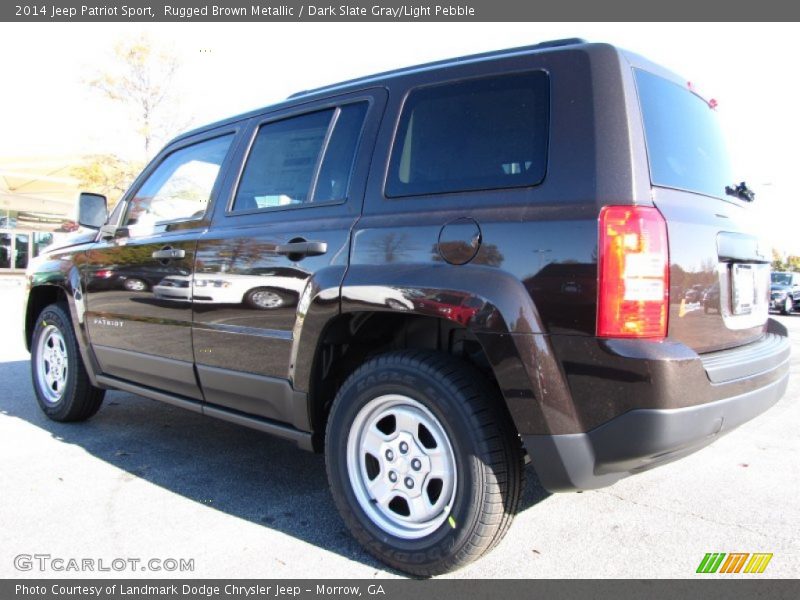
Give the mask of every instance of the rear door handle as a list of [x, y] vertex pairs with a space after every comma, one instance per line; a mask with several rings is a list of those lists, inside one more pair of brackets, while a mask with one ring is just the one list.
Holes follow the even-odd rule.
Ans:
[[163, 248], [152, 253], [152, 258], [165, 260], [184, 258], [186, 254], [184, 249]]
[[327, 242], [319, 241], [297, 241], [284, 244], [280, 244], [275, 247], [276, 254], [287, 255], [314, 256], [322, 255], [327, 252]]

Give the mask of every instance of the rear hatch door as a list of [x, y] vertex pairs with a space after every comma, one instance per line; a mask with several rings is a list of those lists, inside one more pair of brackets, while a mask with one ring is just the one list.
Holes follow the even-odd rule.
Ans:
[[758, 209], [749, 198], [747, 187], [736, 189], [742, 179], [733, 173], [713, 101], [706, 101], [690, 88], [642, 69], [634, 69], [643, 121], [652, 188], [653, 201], [667, 222], [670, 258], [670, 286], [669, 337], [682, 342], [701, 353], [741, 345], [758, 339], [763, 333], [768, 316], [770, 248], [761, 241], [754, 229], [752, 211]]

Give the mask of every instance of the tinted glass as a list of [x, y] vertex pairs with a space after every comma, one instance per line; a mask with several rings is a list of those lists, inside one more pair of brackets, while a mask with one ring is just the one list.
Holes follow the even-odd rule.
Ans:
[[18, 269], [23, 269], [27, 268], [29, 247], [28, 248], [29, 236], [26, 234], [17, 234], [16, 236], [15, 262], [14, 266]]
[[138, 190], [128, 206], [125, 222], [132, 236], [150, 234], [162, 229], [166, 223], [202, 217], [205, 213], [209, 200], [233, 136], [229, 135], [201, 142], [178, 150], [166, 157]]
[[314, 175], [335, 109], [330, 109], [266, 124], [260, 127], [245, 166], [233, 206], [234, 212], [303, 204], [308, 201]]
[[545, 72], [534, 72], [471, 80], [419, 89], [411, 93], [404, 107], [391, 160], [386, 192], [390, 197], [536, 185], [542, 181], [545, 173], [548, 130], [548, 81]]
[[686, 190], [724, 198], [726, 185], [734, 185], [736, 180], [732, 174], [729, 159], [717, 115], [705, 100], [691, 92], [688, 88], [674, 83], [648, 72], [636, 69], [635, 74], [644, 125], [651, 179], [654, 185]]
[[39, 256], [44, 249], [48, 246], [53, 243], [53, 233], [45, 233], [33, 232], [33, 257]]
[[366, 101], [342, 107], [336, 120], [334, 128], [327, 146], [314, 191], [314, 202], [322, 202], [340, 200], [346, 198], [351, 173], [358, 143], [367, 108]]
[[12, 236], [8, 233], [0, 233], [0, 268], [11, 268], [12, 250]]

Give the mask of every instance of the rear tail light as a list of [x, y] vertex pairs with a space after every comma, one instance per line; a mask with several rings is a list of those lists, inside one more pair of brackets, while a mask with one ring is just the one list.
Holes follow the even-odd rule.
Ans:
[[95, 274], [96, 277], [106, 279], [104, 278], [109, 278], [115, 273], [111, 270], [98, 270]]
[[646, 338], [664, 339], [667, 333], [667, 311], [669, 299], [669, 266], [666, 222], [656, 208], [632, 206], [607, 206], [601, 210], [599, 219], [598, 296], [597, 335], [601, 337]]

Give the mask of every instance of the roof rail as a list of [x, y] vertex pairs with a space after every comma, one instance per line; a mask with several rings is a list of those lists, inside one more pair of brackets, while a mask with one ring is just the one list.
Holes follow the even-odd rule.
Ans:
[[491, 51], [446, 59], [400, 68], [336, 83], [291, 94], [288, 99], [320, 92], [327, 90], [380, 78], [398, 75], [416, 70], [434, 67], [449, 64], [456, 64], [461, 62], [475, 60], [508, 54], [547, 49], [587, 43], [586, 39], [578, 38], [566, 38], [548, 41], [532, 45]]

